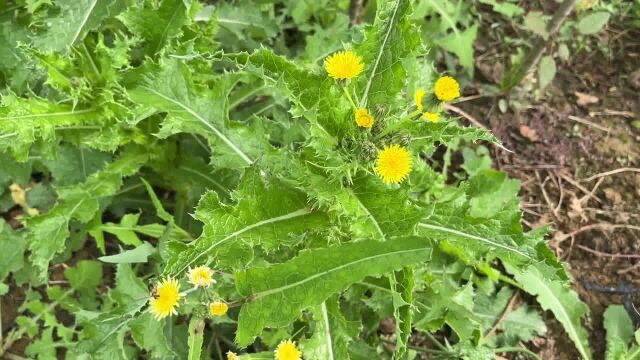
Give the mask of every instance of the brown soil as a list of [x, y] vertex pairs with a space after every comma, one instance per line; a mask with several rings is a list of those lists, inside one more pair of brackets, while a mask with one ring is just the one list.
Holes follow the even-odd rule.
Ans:
[[[522, 182], [523, 222], [529, 228], [548, 224], [553, 227], [549, 243], [560, 259], [564, 260], [575, 281], [574, 288], [591, 309], [591, 319], [587, 326], [590, 332], [590, 341], [596, 359], [603, 359], [605, 348], [602, 314], [608, 305], [623, 303], [622, 296], [585, 289], [584, 283], [589, 282], [603, 286], [625, 286], [640, 287], [640, 241], [636, 240], [640, 232], [640, 130], [632, 125], [640, 118], [639, 84], [640, 72], [640, 31], [609, 29], [603, 36], [610, 41], [611, 54], [607, 58], [596, 51], [575, 54], [571, 63], [558, 64], [558, 74], [541, 99], [533, 99], [533, 93], [511, 94], [510, 104], [520, 104], [501, 114], [498, 104], [499, 98], [479, 98], [455, 104], [489, 127], [512, 153], [496, 148], [492, 150], [495, 165]], [[550, 314], [545, 314], [550, 325], [548, 337], [534, 341], [533, 348], [544, 359], [579, 359], [572, 343]], [[493, 65], [478, 53], [477, 69], [483, 83], [492, 82], [502, 70], [502, 65]], [[530, 87], [536, 80], [533, 76], [523, 81], [523, 87]], [[625, 168], [614, 174], [597, 176], [602, 173]], [[477, 50], [484, 50], [481, 44]]]

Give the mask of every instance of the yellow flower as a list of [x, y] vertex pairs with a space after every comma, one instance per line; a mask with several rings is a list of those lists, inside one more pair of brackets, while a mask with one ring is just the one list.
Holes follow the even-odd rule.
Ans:
[[227, 356], [227, 360], [237, 360], [239, 359], [237, 354], [233, 352], [229, 351], [228, 351], [226, 355]]
[[294, 342], [290, 340], [281, 341], [275, 351], [276, 360], [301, 360], [302, 353], [297, 348]]
[[356, 77], [362, 73], [364, 66], [362, 58], [352, 51], [340, 51], [326, 58], [324, 64], [329, 76], [337, 80], [344, 79], [351, 79]]
[[434, 86], [434, 92], [437, 98], [442, 101], [447, 102], [455, 99], [460, 96], [460, 91], [458, 82], [453, 78], [449, 76], [439, 77]]
[[369, 113], [367, 109], [366, 108], [362, 108], [355, 111], [355, 120], [358, 126], [366, 128], [371, 128], [374, 122], [374, 118]]
[[196, 287], [207, 287], [211, 285], [215, 280], [211, 277], [213, 277], [213, 270], [206, 266], [201, 266], [189, 270], [188, 274], [189, 282]]
[[414, 98], [415, 103], [419, 111], [421, 111], [423, 110], [423, 106], [422, 102], [423, 98], [426, 94], [425, 90], [421, 88], [418, 88], [415, 93]]
[[390, 184], [399, 183], [405, 180], [412, 168], [412, 156], [408, 150], [398, 145], [391, 145], [385, 147], [378, 155], [376, 162], [376, 166], [375, 171], [382, 179], [384, 183]]
[[435, 123], [438, 122], [440, 116], [439, 113], [435, 112], [425, 112], [422, 114], [424, 118], [431, 122]]
[[163, 281], [158, 283], [150, 300], [150, 310], [156, 319], [160, 320], [168, 316], [178, 314], [176, 309], [179, 305], [178, 303], [181, 297], [180, 292], [180, 287], [178, 281], [169, 277]]
[[222, 316], [226, 314], [228, 310], [228, 306], [226, 303], [217, 301], [219, 302], [214, 302], [209, 304], [209, 310], [211, 315], [214, 316]]

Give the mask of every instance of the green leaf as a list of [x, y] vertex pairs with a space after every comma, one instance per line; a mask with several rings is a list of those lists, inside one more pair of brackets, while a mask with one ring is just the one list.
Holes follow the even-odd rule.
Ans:
[[[558, 321], [561, 323], [582, 357], [587, 360], [592, 359], [588, 338], [588, 334], [581, 322], [583, 316], [588, 315], [589, 311], [588, 306], [579, 299], [576, 293], [563, 283], [549, 278], [548, 271], [549, 270], [539, 265], [533, 265], [522, 271], [511, 268], [507, 269], [530, 295], [536, 296], [538, 302], [544, 310], [551, 310]], [[543, 272], [538, 268], [544, 268]]]
[[327, 222], [326, 215], [319, 211], [313, 211], [307, 203], [306, 195], [285, 183], [272, 177], [263, 177], [258, 170], [251, 169], [246, 172], [237, 191], [232, 196], [238, 201], [234, 206], [226, 205], [219, 201], [217, 193], [210, 191], [203, 196], [196, 210], [195, 217], [205, 224], [202, 236], [187, 246], [175, 247], [165, 272], [177, 275], [182, 273], [188, 268], [203, 264], [210, 259], [224, 269], [245, 267], [251, 259], [250, 246], [260, 246], [270, 253], [288, 240], [315, 228], [322, 228]]
[[103, 274], [102, 269], [102, 265], [100, 262], [91, 260], [80, 260], [76, 266], [65, 269], [64, 274], [72, 288], [80, 292], [83, 296], [88, 297], [95, 296], [96, 289], [101, 283]]
[[69, 144], [60, 144], [56, 150], [55, 159], [49, 160], [42, 160], [46, 167], [50, 170], [55, 182], [55, 186], [69, 186], [84, 181], [90, 175], [103, 168], [105, 164], [111, 161], [112, 155], [107, 153], [81, 147], [73, 146]]
[[627, 349], [629, 343], [633, 336], [634, 330], [632, 322], [624, 306], [620, 305], [610, 305], [606, 310], [604, 314], [604, 327], [606, 331], [606, 360], [622, 360], [626, 359]]
[[148, 80], [146, 84], [129, 91], [131, 98], [138, 103], [169, 114], [164, 120], [158, 136], [164, 139], [174, 134], [183, 132], [206, 136], [209, 140], [212, 151], [212, 159], [218, 167], [240, 168], [252, 165], [256, 158], [266, 147], [266, 138], [260, 135], [259, 129], [247, 129], [246, 124], [232, 124], [228, 119], [228, 95], [239, 79], [239, 75], [230, 73], [217, 78], [211, 90], [204, 90], [202, 94], [195, 91], [187, 68], [177, 60], [168, 60], [156, 76]]
[[581, 34], [586, 35], [593, 34], [601, 30], [608, 22], [610, 17], [610, 13], [606, 12], [594, 12], [584, 17], [578, 22], [577, 27], [578, 30]]
[[121, 0], [59, 0], [55, 2], [60, 8], [60, 14], [51, 17], [46, 20], [48, 29], [46, 33], [40, 36], [34, 38], [33, 42], [36, 47], [47, 52], [58, 51], [63, 51], [83, 40], [87, 33], [98, 28], [106, 18], [116, 15], [123, 10], [126, 5], [125, 1]]
[[147, 160], [148, 155], [145, 149], [134, 147], [122, 152], [119, 158], [91, 176], [84, 182], [75, 186], [58, 189], [60, 201], [49, 213], [29, 219], [26, 225], [28, 231], [27, 236], [28, 247], [31, 252], [30, 259], [35, 266], [41, 279], [46, 279], [49, 263], [55, 255], [63, 251], [65, 247], [65, 242], [69, 234], [69, 223], [72, 219], [85, 223], [89, 222], [99, 210], [99, 200], [113, 195], [120, 189], [123, 177], [133, 175]]
[[156, 358], [171, 358], [176, 355], [172, 350], [165, 330], [167, 323], [163, 321], [157, 321], [150, 312], [146, 312], [133, 319], [129, 324], [132, 337], [136, 344], [141, 348], [151, 352]]
[[304, 251], [297, 257], [285, 263], [262, 268], [258, 267], [235, 273], [237, 291], [249, 300], [241, 307], [236, 338], [240, 345], [249, 345], [255, 336], [260, 335], [264, 327], [280, 327], [288, 324], [299, 316], [301, 311], [312, 306], [319, 305], [331, 295], [342, 290], [349, 285], [362, 279], [367, 276], [378, 276], [412, 264], [428, 260], [431, 252], [431, 241], [425, 238], [409, 237], [399, 237], [383, 242], [369, 240], [323, 249]]
[[321, 359], [334, 360], [343, 359], [347, 360], [350, 358], [348, 351], [350, 342], [357, 337], [360, 330], [360, 326], [359, 322], [346, 320], [344, 316], [340, 313], [338, 298], [337, 296], [333, 296], [312, 310], [316, 324], [313, 337], [305, 341], [301, 342], [301, 349], [305, 357], [311, 359]]
[[146, 263], [149, 256], [153, 254], [156, 250], [150, 243], [144, 242], [143, 244], [131, 250], [127, 250], [115, 255], [105, 256], [99, 257], [98, 260], [109, 263], [116, 263], [120, 264], [125, 263]]
[[182, 26], [186, 25], [189, 21], [189, 17], [183, 0], [163, 0], [156, 8], [148, 2], [144, 2], [138, 7], [131, 7], [119, 16], [132, 33], [145, 40], [145, 51], [147, 55], [154, 56], [161, 51], [170, 40], [180, 35]]
[[531, 11], [525, 16], [524, 20], [524, 24], [525, 28], [540, 36], [546, 40], [548, 36], [547, 27], [547, 16], [544, 16], [542, 12], [536, 11]]
[[552, 56], [544, 56], [540, 61], [538, 68], [539, 88], [544, 89], [548, 85], [549, 85], [554, 78], [556, 74], [556, 64]]
[[481, 0], [478, 2], [485, 4], [491, 5], [494, 11], [501, 14], [511, 18], [524, 14], [524, 9], [519, 6], [519, 5], [508, 2], [508, 0], [499, 2], [496, 0]]
[[409, 17], [411, 6], [409, 0], [379, 1], [373, 26], [368, 26], [365, 31], [365, 40], [356, 49], [363, 59], [365, 66], [364, 74], [358, 79], [357, 87], [360, 98], [359, 106], [375, 109], [377, 105], [386, 104], [399, 93], [404, 85], [406, 74], [401, 60], [414, 54], [420, 42], [416, 29], [411, 25]]
[[10, 225], [5, 222], [4, 219], [0, 219], [0, 254], [3, 254], [0, 258], [0, 281], [2, 281], [11, 273], [20, 270], [23, 266], [24, 263], [25, 241], [21, 235], [12, 230]]
[[188, 360], [199, 360], [201, 359], [203, 340], [204, 342], [204, 329], [205, 323], [203, 319], [199, 319], [194, 317], [191, 320], [189, 324], [189, 334], [188, 345], [189, 349]]
[[474, 50], [473, 45], [477, 36], [478, 25], [474, 24], [463, 31], [460, 31], [454, 28], [454, 32], [443, 37], [434, 39], [436, 44], [444, 49], [453, 53], [458, 57], [460, 64], [467, 69], [473, 69]]

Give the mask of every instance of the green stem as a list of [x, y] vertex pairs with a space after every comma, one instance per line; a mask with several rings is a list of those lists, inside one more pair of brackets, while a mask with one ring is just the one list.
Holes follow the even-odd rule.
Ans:
[[[413, 350], [426, 353], [439, 354], [449, 354], [452, 352], [425, 348], [409, 345], [407, 345], [407, 348]], [[392, 345], [396, 345], [396, 343], [397, 342], [384, 339], [381, 338], [381, 341], [388, 344]]]
[[527, 292], [521, 285], [512, 279], [500, 273], [499, 280], [504, 282], [526, 292]]
[[406, 123], [410, 121], [416, 116], [422, 113], [418, 110], [415, 111], [405, 116], [400, 119], [395, 123], [386, 127], [385, 130], [376, 136], [377, 139], [381, 138], [385, 136], [391, 132], [406, 124]]
[[442, 350], [440, 351], [446, 352], [448, 353], [449, 351], [443, 344], [434, 337], [431, 333], [427, 332], [422, 332], [440, 349]]
[[519, 352], [526, 354], [537, 360], [541, 360], [541, 358], [537, 355], [531, 351], [525, 348], [519, 347], [501, 347], [503, 348], [498, 348], [493, 351], [496, 353]]
[[358, 111], [358, 108], [352, 98], [347, 89], [341, 83], [340, 86], [351, 104], [354, 110]]

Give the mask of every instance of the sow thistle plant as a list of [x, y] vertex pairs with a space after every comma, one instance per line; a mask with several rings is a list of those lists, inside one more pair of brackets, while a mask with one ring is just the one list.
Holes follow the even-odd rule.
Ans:
[[[444, 104], [461, 96], [460, 84], [451, 76], [438, 76], [425, 58], [419, 30], [412, 22], [409, 0], [379, 1], [374, 22], [329, 37], [320, 23], [297, 28], [312, 45], [303, 51], [292, 46], [284, 57], [281, 37], [285, 19], [299, 19], [285, 3], [243, 1], [211, 7], [195, 1], [169, 0], [126, 3], [114, 0], [96, 2], [63, 1], [16, 8], [2, 28], [17, 36], [8, 40], [17, 56], [33, 69], [13, 79], [0, 58], [0, 82], [7, 78], [0, 108], [0, 181], [6, 189], [15, 184], [26, 192], [17, 205], [9, 192], [0, 192], [2, 209], [26, 208], [17, 229], [0, 220], [0, 250], [14, 255], [8, 263], [0, 259], [0, 294], [26, 288], [25, 311], [3, 339], [1, 357], [21, 338], [29, 338], [25, 356], [40, 358], [101, 358], [275, 359], [279, 360], [412, 359], [423, 350], [442, 358], [490, 359], [510, 350], [531, 354], [523, 345], [546, 332], [537, 304], [555, 315], [584, 359], [591, 359], [587, 333], [582, 323], [589, 311], [570, 288], [568, 275], [544, 242], [545, 228], [525, 232], [520, 223], [519, 183], [490, 168], [490, 159], [473, 144], [500, 145], [495, 137], [481, 129], [461, 126], [444, 111]], [[463, 169], [452, 166], [451, 153], [463, 149]], [[518, 306], [509, 305], [517, 290], [532, 296]], [[391, 337], [379, 332], [381, 322], [395, 324]], [[253, 21], [228, 22], [230, 14], [246, 14]], [[75, 320], [60, 322], [53, 312], [68, 312]], [[343, 16], [318, 16], [347, 24]], [[414, 344], [414, 340], [434, 345], [428, 350]], [[63, 275], [68, 283], [52, 282]], [[446, 149], [442, 158], [435, 150]]]

